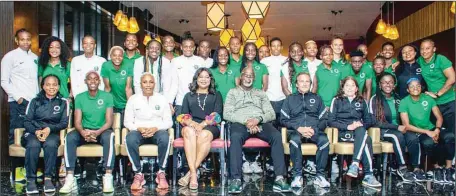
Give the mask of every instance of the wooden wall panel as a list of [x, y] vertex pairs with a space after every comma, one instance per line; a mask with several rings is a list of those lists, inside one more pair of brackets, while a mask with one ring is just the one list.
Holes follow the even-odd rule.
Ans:
[[19, 29], [24, 28], [28, 30], [31, 33], [32, 37], [32, 44], [31, 49], [35, 54], [39, 54], [39, 41], [38, 28], [39, 22], [38, 20], [39, 18], [37, 14], [38, 12], [38, 1], [29, 1], [25, 2], [14, 2], [14, 23], [13, 32], [15, 32]]
[[[14, 16], [14, 12], [11, 11], [14, 10], [14, 2], [9, 1], [7, 2], [0, 2], [0, 36], [0, 54], [0, 59], [9, 51], [15, 48], [13, 37], [14, 31], [13, 32]], [[0, 92], [0, 108], [1, 112], [0, 119], [0, 167], [2, 171], [9, 170], [8, 151], [8, 141], [9, 113], [7, 99], [8, 99], [3, 89]]]

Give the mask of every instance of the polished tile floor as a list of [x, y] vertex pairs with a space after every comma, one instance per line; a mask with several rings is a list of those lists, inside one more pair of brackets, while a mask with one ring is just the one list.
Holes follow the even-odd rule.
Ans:
[[[388, 175], [384, 182], [382, 189], [378, 190], [367, 188], [361, 185], [359, 179], [352, 180], [351, 178], [344, 179], [340, 186], [336, 175], [332, 175], [331, 182], [331, 188], [327, 190], [313, 187], [311, 177], [306, 177], [305, 186], [290, 193], [283, 194], [272, 192], [273, 177], [267, 174], [264, 176], [252, 174], [250, 175], [244, 175], [244, 190], [241, 195], [340, 195], [395, 195], [442, 195], [455, 196], [455, 190], [453, 185], [443, 185], [435, 184], [430, 182], [421, 184], [403, 184], [393, 175]], [[203, 174], [200, 178], [200, 186], [197, 193], [191, 193], [187, 188], [173, 187], [165, 191], [157, 191], [155, 183], [148, 176], [148, 182], [141, 192], [132, 193], [129, 188], [132, 180], [127, 180], [127, 182], [115, 181], [115, 192], [112, 194], [105, 194], [101, 193], [102, 182], [95, 174], [95, 165], [88, 163], [86, 167], [88, 175], [79, 179], [79, 192], [72, 195], [81, 195], [85, 196], [92, 195], [227, 195], [227, 187], [220, 187], [218, 175], [211, 175]], [[2, 173], [1, 184], [1, 195], [25, 195], [25, 185], [22, 183], [12, 183], [10, 182], [8, 173]], [[57, 186], [62, 186], [64, 178], [56, 182]], [[39, 189], [42, 190], [42, 182], [38, 182]], [[37, 195], [57, 195], [59, 194], [47, 194], [41, 193]], [[169, 180], [173, 177], [167, 176]]]

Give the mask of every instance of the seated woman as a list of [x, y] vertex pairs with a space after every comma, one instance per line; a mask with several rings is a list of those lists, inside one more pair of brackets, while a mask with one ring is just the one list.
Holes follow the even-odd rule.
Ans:
[[359, 162], [362, 161], [364, 169], [364, 178], [361, 184], [372, 187], [381, 187], [382, 185], [376, 179], [373, 174], [372, 167], [372, 159], [373, 152], [372, 145], [372, 141], [366, 130], [372, 125], [371, 115], [369, 114], [367, 105], [365, 101], [358, 91], [358, 85], [355, 79], [349, 76], [342, 80], [340, 89], [337, 95], [333, 98], [328, 119], [329, 126], [337, 128], [339, 131], [339, 140], [346, 142], [354, 142], [354, 146], [353, 161], [349, 168], [347, 175], [354, 178], [358, 178]]
[[214, 138], [218, 138], [220, 134], [220, 131], [216, 124], [220, 122], [223, 106], [222, 96], [215, 89], [215, 83], [211, 72], [206, 68], [200, 68], [196, 72], [190, 85], [190, 92], [185, 95], [182, 108], [182, 114], [178, 117], [178, 121], [185, 127], [182, 130], [182, 135], [184, 139], [184, 149], [190, 171], [183, 177], [179, 181], [179, 185], [185, 186], [189, 185], [190, 190], [197, 190], [198, 186], [197, 172], [196, 170], [209, 153], [211, 142]]
[[88, 87], [88, 91], [76, 95], [75, 104], [74, 124], [76, 130], [69, 132], [66, 136], [65, 148], [64, 152], [67, 176], [66, 174], [65, 183], [60, 189], [59, 193], [70, 193], [78, 189], [76, 178], [74, 176], [74, 172], [77, 156], [76, 151], [78, 146], [89, 143], [95, 143], [103, 145], [103, 161], [106, 173], [103, 177], [103, 192], [109, 193], [114, 191], [112, 170], [114, 166], [115, 159], [114, 140], [114, 131], [111, 129], [113, 121], [113, 98], [111, 94], [98, 89], [100, 82], [100, 77], [96, 71], [91, 71], [86, 74], [85, 81]]
[[414, 176], [408, 171], [404, 156], [405, 154], [406, 145], [403, 133], [407, 132], [405, 125], [400, 125], [400, 116], [398, 112], [398, 106], [400, 102], [397, 95], [394, 92], [395, 82], [395, 78], [393, 74], [386, 72], [379, 77], [379, 89], [370, 100], [369, 112], [373, 115], [373, 121], [376, 121], [375, 126], [381, 129], [381, 139], [392, 143], [393, 145], [394, 153], [399, 164], [399, 167], [397, 171], [398, 175], [401, 176], [404, 181], [409, 182], [414, 181]]
[[139, 155], [139, 148], [142, 143], [150, 143], [157, 144], [158, 148], [158, 157], [160, 168], [157, 174], [156, 181], [159, 189], [168, 189], [168, 184], [165, 175], [169, 153], [170, 143], [168, 129], [172, 127], [172, 116], [168, 101], [164, 96], [157, 92], [154, 92], [155, 84], [155, 78], [150, 72], [144, 72], [140, 78], [141, 91], [133, 95], [127, 102], [125, 113], [125, 125], [130, 131], [126, 137], [126, 145], [129, 158], [135, 175], [134, 180], [131, 186], [131, 191], [140, 190], [146, 182], [142, 173], [142, 167]]
[[[405, 135], [406, 142], [409, 143], [408, 149], [411, 158], [415, 176], [417, 181], [425, 181], [426, 177], [423, 171], [419, 168], [421, 151], [420, 146], [423, 146], [426, 155], [429, 155], [434, 164], [434, 181], [437, 183], [444, 183], [443, 171], [437, 163], [440, 157], [444, 157], [451, 162], [455, 155], [455, 137], [453, 132], [446, 131], [441, 129], [443, 122], [443, 118], [435, 100], [430, 96], [422, 93], [422, 87], [419, 78], [412, 78], [407, 82], [409, 95], [402, 100], [399, 109], [402, 122], [407, 128], [407, 132]], [[431, 113], [435, 116], [436, 120], [435, 126], [431, 121]], [[437, 148], [439, 144], [444, 146], [444, 148]]]
[[54, 174], [58, 148], [60, 144], [59, 131], [67, 127], [68, 126], [69, 112], [69, 108], [67, 99], [63, 98], [59, 91], [60, 85], [60, 81], [56, 75], [50, 74], [43, 78], [41, 83], [42, 91], [27, 105], [26, 116], [24, 123], [25, 133], [22, 139], [22, 145], [26, 147], [25, 156], [25, 164], [27, 180], [26, 193], [28, 194], [39, 193], [35, 182], [37, 177], [37, 169], [40, 151], [43, 147], [44, 155], [45, 169], [44, 192], [54, 192], [55, 188], [51, 179]]

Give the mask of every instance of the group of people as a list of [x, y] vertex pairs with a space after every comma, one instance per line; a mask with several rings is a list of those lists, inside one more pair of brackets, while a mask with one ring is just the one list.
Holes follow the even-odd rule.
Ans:
[[[454, 90], [455, 74], [452, 64], [445, 56], [436, 53], [436, 47], [431, 39], [422, 41], [420, 47], [405, 45], [399, 50], [398, 61], [394, 57], [394, 45], [389, 42], [383, 44], [380, 52], [371, 63], [367, 59], [367, 46], [362, 44], [346, 58], [342, 38], [335, 38], [318, 50], [316, 42], [310, 40], [303, 45], [297, 42], [290, 44], [288, 57], [281, 55], [283, 48], [281, 38], [272, 38], [267, 46], [258, 47], [253, 43], [241, 44], [240, 38], [232, 37], [228, 47], [217, 47], [211, 59], [211, 48], [208, 41], [200, 41], [197, 45], [191, 37], [183, 38], [181, 45], [182, 55], [174, 54], [175, 42], [172, 36], [163, 36], [163, 43], [153, 39], [147, 43], [143, 57], [138, 51], [138, 37], [134, 34], [127, 34], [123, 47], [115, 46], [110, 49], [108, 61], [94, 54], [95, 38], [87, 34], [82, 40], [84, 53], [69, 60], [71, 54], [66, 44], [56, 37], [49, 37], [43, 43], [39, 57], [31, 52], [31, 33], [24, 29], [19, 29], [15, 37], [18, 48], [6, 54], [1, 62], [1, 85], [7, 94], [10, 108], [10, 143], [13, 143], [13, 129], [25, 128], [22, 145], [26, 148], [25, 164], [27, 181], [26, 193], [39, 193], [36, 184], [39, 151], [44, 148], [44, 192], [56, 191], [51, 179], [54, 174], [59, 139], [58, 132], [68, 126], [70, 114], [74, 113], [74, 131], [67, 133], [64, 144], [65, 184], [60, 188], [59, 193], [69, 193], [78, 189], [74, 173], [77, 147], [87, 143], [100, 143], [103, 147], [103, 165], [106, 172], [103, 178], [103, 192], [114, 192], [112, 172], [115, 160], [114, 134], [112, 129], [113, 113], [121, 113], [121, 126], [129, 130], [124, 142], [135, 175], [130, 190], [141, 190], [145, 182], [138, 146], [147, 143], [157, 144], [159, 168], [155, 180], [159, 189], [167, 189], [166, 169], [172, 143], [168, 131], [177, 121], [183, 133], [175, 137], [183, 137], [185, 154], [189, 170], [178, 182], [180, 186], [187, 186], [192, 190], [198, 190], [198, 169], [208, 154], [213, 140], [220, 137], [221, 121], [229, 122], [230, 144], [228, 149], [229, 193], [241, 193], [242, 187], [243, 156], [242, 146], [249, 137], [256, 137], [270, 144], [275, 177], [273, 191], [290, 192], [292, 187], [303, 187], [303, 157], [300, 143], [314, 143], [318, 148], [316, 155], [306, 162], [315, 164], [315, 185], [324, 188], [331, 187], [325, 175], [330, 145], [324, 130], [328, 127], [338, 128], [340, 141], [354, 143], [353, 159], [347, 170], [347, 175], [357, 179], [361, 163], [364, 174], [362, 184], [371, 187], [382, 187], [373, 174], [372, 163], [373, 157], [372, 140], [366, 130], [372, 127], [381, 128], [381, 140], [392, 142], [398, 164], [397, 173], [404, 181], [423, 181], [427, 179], [420, 165], [422, 147], [434, 164], [434, 181], [438, 183], [454, 183], [455, 130], [454, 125], [455, 94]], [[288, 182], [280, 127], [287, 128], [292, 168], [292, 181]], [[413, 170], [407, 170], [409, 162]]]

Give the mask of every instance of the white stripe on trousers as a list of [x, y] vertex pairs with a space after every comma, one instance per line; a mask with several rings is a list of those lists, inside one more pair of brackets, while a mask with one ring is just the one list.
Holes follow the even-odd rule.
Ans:
[[358, 161], [359, 160], [361, 159], [362, 152], [364, 148], [366, 145], [366, 141], [368, 136], [367, 133], [364, 133], [364, 136], [363, 141], [361, 147], [359, 151], [359, 153], [356, 157]]
[[385, 133], [384, 136], [385, 137], [393, 138], [394, 142], [395, 142], [395, 146], [398, 148], [401, 164], [406, 164], [403, 156], [401, 147], [398, 139], [396, 135], [392, 134]]
[[70, 167], [69, 164], [68, 156], [67, 147], [67, 141], [68, 141], [67, 139], [68, 133], [65, 137], [64, 151], [65, 165], [66, 168]]
[[165, 156], [164, 157], [162, 168], [165, 168], [165, 166], [167, 163], [168, 158], [170, 149], [171, 141], [171, 139], [168, 139], [168, 145]]
[[364, 149], [365, 152], [369, 163], [370, 172], [374, 171], [372, 169], [372, 162], [371, 155], [369, 150], [369, 146], [367, 144]]
[[[128, 156], [129, 159], [132, 164], [132, 168], [134, 172], [138, 171], [138, 170], [135, 165], [133, 160], [128, 149], [129, 149], [128, 147], [128, 143], [126, 142], [126, 138], [124, 142], [125, 144]], [[139, 148], [138, 150], [138, 155], [139, 153]]]
[[[112, 154], [115, 152], [113, 152], [114, 148], [113, 150], [114, 143], [113, 145], [114, 137], [114, 133], [112, 132], [110, 137], [109, 146], [109, 153], [108, 157], [107, 166], [110, 167], [111, 165]], [[112, 167], [111, 169], [113, 169]]]

